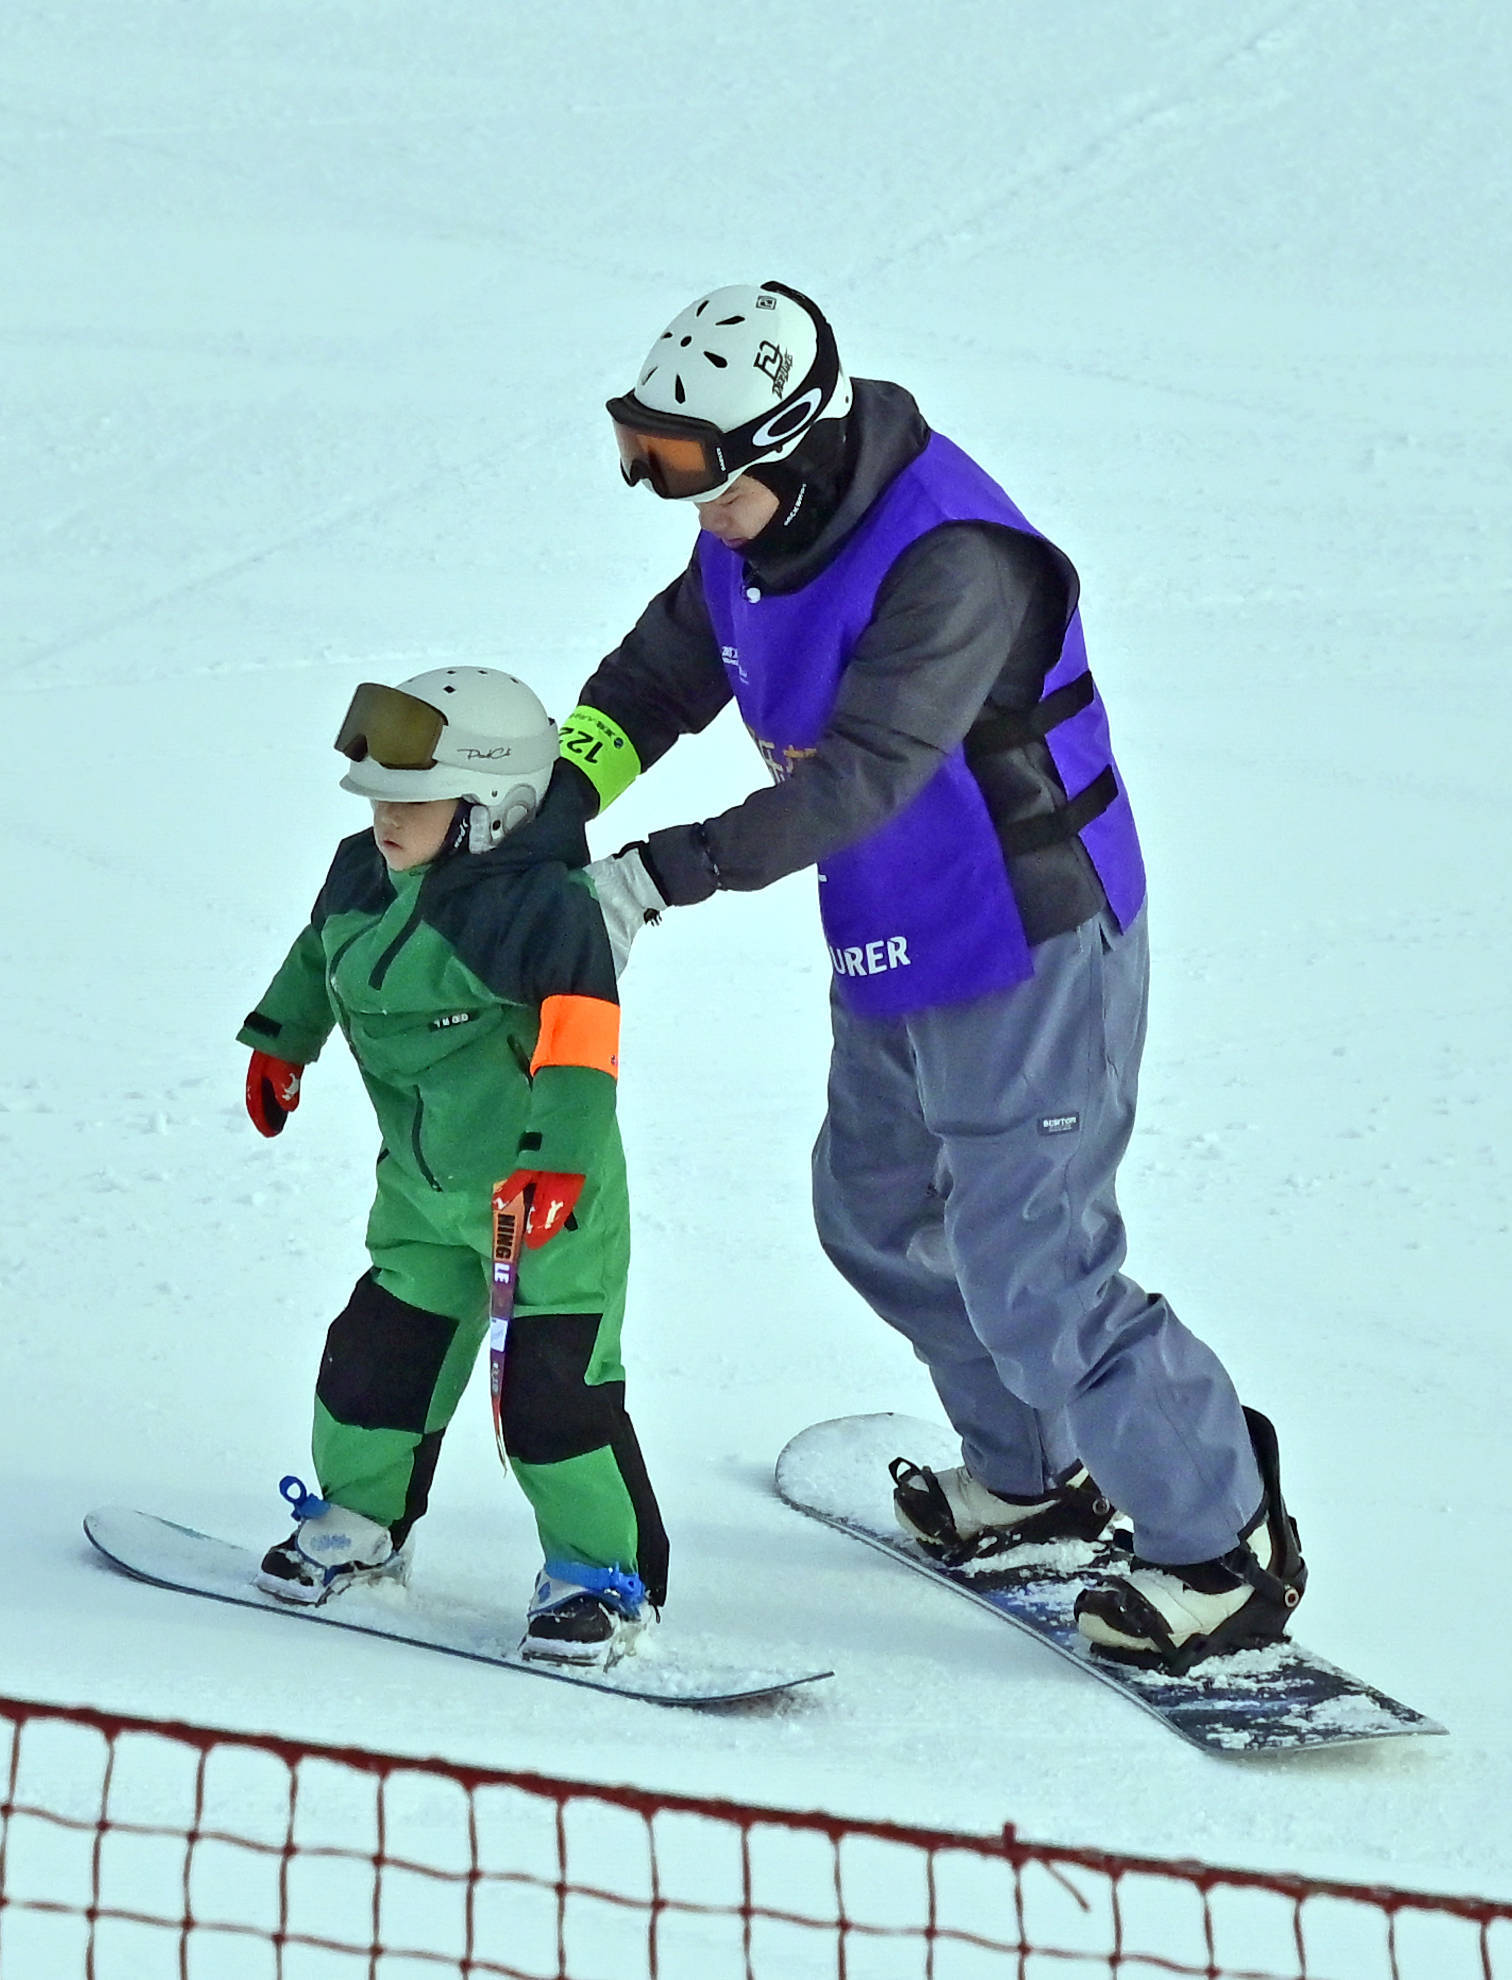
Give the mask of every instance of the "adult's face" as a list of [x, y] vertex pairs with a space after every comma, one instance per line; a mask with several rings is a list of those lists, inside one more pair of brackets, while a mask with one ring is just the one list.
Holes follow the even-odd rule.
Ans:
[[716, 500], [696, 504], [700, 527], [731, 548], [738, 549], [758, 535], [775, 516], [778, 506], [778, 496], [750, 475], [742, 475]]

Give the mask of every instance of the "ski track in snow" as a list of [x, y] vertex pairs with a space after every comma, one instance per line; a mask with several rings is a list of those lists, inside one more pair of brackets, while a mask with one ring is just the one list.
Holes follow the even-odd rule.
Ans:
[[[1125, 190], [1130, 180], [1150, 168], [1148, 139], [1180, 126], [1180, 136], [1191, 137], [1181, 113], [1203, 108], [1203, 99], [1215, 80], [1284, 37], [1285, 28], [1313, 9], [1316, 0], [1293, 0], [1256, 28], [1246, 28], [1236, 42], [1226, 42], [1183, 73], [1177, 85], [1149, 90], [1120, 105], [1110, 118], [1073, 133], [1071, 141], [1000, 186], [991, 200], [953, 217], [949, 223], [928, 231], [865, 268], [861, 278], [871, 283], [942, 247], [969, 241], [975, 254], [987, 251], [978, 237], [984, 228], [1038, 194], [1049, 194], [1062, 212], [1087, 198]], [[1100, 164], [1132, 151], [1121, 171], [1094, 191], [1083, 191], [1078, 182]], [[1254, 115], [1257, 105], [1251, 99], [1239, 114]], [[1012, 222], [1002, 232], [1011, 237]]]
[[39, 666], [152, 617], [164, 608], [249, 571], [287, 550], [313, 543], [362, 516], [376, 514], [407, 499], [423, 486], [449, 479], [457, 470], [449, 468], [400, 488], [340, 503], [329, 511], [310, 518], [290, 530], [195, 573], [111, 616], [73, 631], [45, 645], [22, 654], [16, 671]]
[[[773, 0], [759, 31], [676, 0], [633, 31], [605, 4], [537, 18], [451, 0], [421, 23], [401, 10], [179, 10], [164, 0], [84, 0], [8, 20], [0, 221], [15, 276], [0, 299], [7, 484], [0, 497], [7, 914], [0, 1098], [5, 1465], [17, 1560], [0, 1632], [0, 1690], [525, 1768], [1151, 1853], [1504, 1895], [1512, 1751], [1500, 1680], [1512, 1615], [1486, 1467], [1504, 1442], [1512, 1183], [1506, 1146], [1509, 822], [1499, 771], [1508, 697], [1508, 195], [1487, 162], [1512, 35], [1465, 0], [1362, 35], [1363, 9], [1239, 3], [1217, 23], [1183, 6], [1054, 10], [841, 11], [823, 35], [794, 0]], [[242, 1118], [236, 1027], [295, 932], [337, 837], [358, 824], [327, 741], [353, 683], [462, 657], [511, 666], [563, 714], [589, 670], [688, 555], [688, 515], [621, 490], [601, 411], [661, 322], [702, 285], [771, 274], [828, 298], [858, 373], [899, 377], [1070, 552], [1153, 873], [1154, 999], [1141, 1122], [1122, 1184], [1136, 1274], [1164, 1290], [1276, 1419], [1313, 1576], [1298, 1632], [1314, 1649], [1447, 1723], [1449, 1739], [1245, 1764], [1207, 1760], [1009, 1631], [778, 1504], [770, 1464], [806, 1420], [873, 1411], [937, 1414], [923, 1372], [842, 1287], [809, 1235], [806, 1164], [824, 1093], [826, 972], [807, 878], [665, 919], [627, 977], [623, 1102], [638, 1246], [626, 1342], [633, 1408], [675, 1540], [667, 1640], [748, 1634], [754, 1661], [835, 1665], [821, 1695], [708, 1720], [527, 1685], [329, 1630], [290, 1646], [276, 1623], [122, 1582], [91, 1561], [77, 1527], [91, 1505], [128, 1502], [254, 1547], [282, 1527], [276, 1479], [302, 1463], [322, 1331], [358, 1272], [374, 1142], [354, 1072], [334, 1048], [312, 1071], [290, 1132], [263, 1145]], [[521, 1610], [536, 1560], [520, 1496], [500, 1479], [480, 1380], [447, 1442], [416, 1582]], [[761, 773], [731, 716], [677, 748], [595, 831], [597, 852], [734, 802]], [[643, 143], [645, 104], [685, 107], [678, 144]]]

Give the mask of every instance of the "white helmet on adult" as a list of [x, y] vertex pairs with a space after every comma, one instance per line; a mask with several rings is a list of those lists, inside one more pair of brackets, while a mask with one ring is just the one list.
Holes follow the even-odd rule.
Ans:
[[711, 291], [680, 313], [650, 348], [633, 391], [606, 403], [614, 421], [624, 479], [631, 485], [644, 479], [664, 499], [714, 500], [752, 467], [791, 455], [817, 420], [842, 418], [850, 409], [853, 395], [829, 324], [813, 301], [779, 282], [735, 285]]
[[558, 730], [534, 692], [516, 677], [495, 669], [468, 666], [434, 669], [406, 680], [397, 687], [365, 682], [357, 688], [334, 745], [352, 763], [340, 787], [371, 799], [418, 802], [447, 797], [470, 800], [468, 850], [483, 852], [535, 816], [558, 756]]

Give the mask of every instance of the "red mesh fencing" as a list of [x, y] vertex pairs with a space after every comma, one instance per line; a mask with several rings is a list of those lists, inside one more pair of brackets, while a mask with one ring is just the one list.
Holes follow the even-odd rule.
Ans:
[[0, 1972], [6, 1980], [578, 1980], [1144, 1980], [1167, 1975], [1234, 1980], [1512, 1980], [1512, 1906], [1037, 1844], [1014, 1834], [982, 1837], [569, 1781], [0, 1699]]

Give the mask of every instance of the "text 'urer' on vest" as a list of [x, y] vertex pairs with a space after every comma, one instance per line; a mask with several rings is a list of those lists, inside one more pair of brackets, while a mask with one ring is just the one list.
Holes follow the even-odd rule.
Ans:
[[835, 973], [841, 977], [859, 977], [879, 974], [892, 969], [911, 966], [912, 960], [907, 952], [907, 937], [896, 935], [843, 949], [831, 947], [830, 952]]

